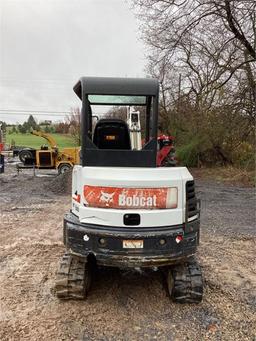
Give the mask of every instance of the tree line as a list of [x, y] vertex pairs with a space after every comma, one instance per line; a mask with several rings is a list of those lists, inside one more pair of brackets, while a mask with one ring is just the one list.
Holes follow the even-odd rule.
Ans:
[[54, 123], [50, 120], [46, 120], [39, 123], [36, 120], [33, 115], [29, 115], [28, 119], [21, 124], [8, 124], [4, 121], [0, 121], [2, 129], [6, 134], [8, 128], [8, 134], [12, 134], [16, 133], [25, 134], [29, 133], [33, 130], [40, 130], [46, 133], [50, 133], [67, 134], [71, 135], [77, 144], [80, 145], [80, 110], [77, 108], [72, 108], [70, 114], [66, 116], [64, 120], [59, 122]]

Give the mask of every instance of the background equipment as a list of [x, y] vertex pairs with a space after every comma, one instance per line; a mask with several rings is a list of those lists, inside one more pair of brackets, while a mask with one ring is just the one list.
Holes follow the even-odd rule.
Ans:
[[34, 167], [40, 169], [57, 169], [59, 174], [61, 174], [68, 170], [76, 164], [80, 163], [80, 157], [79, 155], [80, 151], [80, 147], [74, 147], [59, 149], [55, 140], [50, 134], [41, 131], [37, 131], [33, 130], [31, 134], [44, 138], [48, 144], [41, 145], [41, 149], [25, 148], [19, 151], [19, 159], [23, 164], [25, 168]]

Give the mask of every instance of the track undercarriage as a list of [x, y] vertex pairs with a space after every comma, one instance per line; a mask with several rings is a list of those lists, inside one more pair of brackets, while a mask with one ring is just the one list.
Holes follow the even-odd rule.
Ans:
[[[86, 298], [92, 282], [92, 271], [95, 264], [86, 258], [73, 255], [69, 253], [65, 253], [61, 260], [57, 276], [55, 287], [56, 296], [61, 299], [79, 299], [81, 300]], [[168, 292], [173, 301], [179, 303], [200, 303], [203, 295], [203, 285], [201, 269], [195, 258], [191, 257], [184, 263], [168, 267], [164, 267], [167, 284]]]

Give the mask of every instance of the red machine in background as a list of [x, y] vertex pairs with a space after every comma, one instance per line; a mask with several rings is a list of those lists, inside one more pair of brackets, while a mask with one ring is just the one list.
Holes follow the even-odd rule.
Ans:
[[[174, 138], [175, 137], [162, 134], [157, 139], [158, 143], [157, 160], [157, 167], [172, 167], [176, 166], [177, 162], [175, 157]], [[131, 144], [132, 150], [141, 150], [145, 142], [143, 138], [142, 140], [141, 133], [140, 112], [135, 110], [134, 106], [129, 107], [128, 105], [127, 110], [127, 123], [129, 130], [130, 134]]]
[[157, 166], [160, 167], [172, 167], [176, 166], [177, 162], [175, 156], [175, 149], [173, 143], [175, 138], [173, 136], [161, 135], [159, 135], [157, 141], [158, 139], [158, 143], [157, 162]]
[[1, 122], [0, 124], [0, 154], [4, 149], [4, 131], [3, 133]]

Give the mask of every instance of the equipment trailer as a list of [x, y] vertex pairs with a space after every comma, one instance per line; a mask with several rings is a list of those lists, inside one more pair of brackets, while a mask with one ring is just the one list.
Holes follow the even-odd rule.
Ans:
[[[203, 289], [201, 269], [194, 257], [199, 241], [200, 215], [199, 203], [196, 197], [193, 177], [185, 167], [157, 167], [157, 150], [158, 98], [159, 88], [158, 81], [154, 79], [107, 78], [82, 77], [74, 87], [74, 91], [82, 101], [81, 128], [82, 145], [81, 150], [81, 165], [74, 165], [72, 184], [72, 209], [64, 218], [64, 241], [66, 252], [61, 261], [55, 286], [56, 295], [62, 299], [82, 299], [86, 297], [91, 281], [92, 268], [96, 265], [126, 268], [162, 268], [166, 275], [169, 294], [176, 301], [182, 303], [199, 303], [202, 299]], [[132, 149], [129, 131], [126, 123], [119, 119], [104, 119], [98, 121], [92, 134], [92, 109], [93, 105], [144, 106], [146, 113], [145, 125], [146, 129], [145, 142], [140, 150]]]

